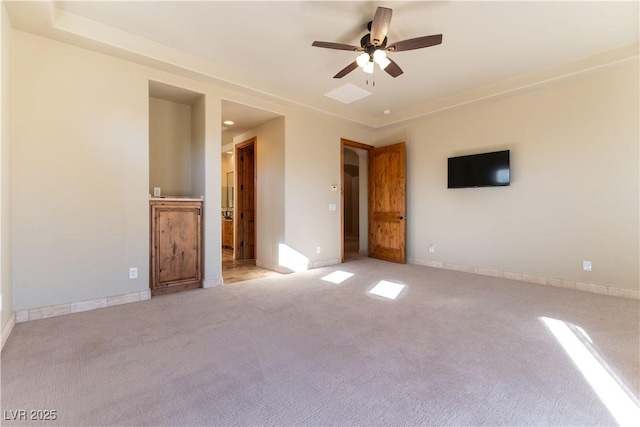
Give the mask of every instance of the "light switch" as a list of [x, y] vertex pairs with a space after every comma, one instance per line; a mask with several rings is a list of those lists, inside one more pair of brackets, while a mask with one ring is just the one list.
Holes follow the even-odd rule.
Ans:
[[336, 211], [337, 209], [337, 205], [335, 204], [329, 204], [329, 211]]

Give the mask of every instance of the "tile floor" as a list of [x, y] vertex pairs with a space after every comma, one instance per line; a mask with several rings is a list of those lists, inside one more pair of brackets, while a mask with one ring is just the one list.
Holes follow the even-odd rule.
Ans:
[[282, 275], [280, 273], [265, 269], [255, 266], [255, 259], [245, 260], [233, 260], [233, 251], [229, 249], [223, 249], [222, 254], [222, 268], [223, 284], [227, 284], [277, 275]]

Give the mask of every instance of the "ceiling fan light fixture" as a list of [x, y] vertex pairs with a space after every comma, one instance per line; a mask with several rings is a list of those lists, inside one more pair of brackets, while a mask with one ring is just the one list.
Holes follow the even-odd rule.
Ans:
[[373, 58], [374, 62], [379, 63], [381, 62], [379, 61], [386, 59], [387, 57], [386, 53], [384, 50], [380, 49], [376, 49], [373, 53]]
[[379, 65], [382, 70], [384, 70], [391, 62], [387, 57], [386, 53], [383, 49], [378, 49], [373, 52], [373, 61]]
[[370, 59], [369, 54], [365, 52], [365, 53], [360, 54], [356, 59], [356, 62], [360, 68], [365, 68]]
[[363, 67], [363, 71], [366, 73], [372, 74], [374, 71], [374, 62], [370, 61]]

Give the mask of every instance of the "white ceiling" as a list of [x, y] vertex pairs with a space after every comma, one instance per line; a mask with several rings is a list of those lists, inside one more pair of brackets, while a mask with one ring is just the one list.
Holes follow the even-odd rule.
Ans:
[[[126, 1], [62, 2], [36, 4], [5, 2], [12, 24], [16, 28], [136, 60], [145, 56], [144, 47], [162, 48], [166, 58], [175, 59], [172, 70], [180, 73], [180, 61], [199, 74], [236, 88], [257, 92], [338, 115], [375, 127], [404, 120], [489, 94], [513, 90], [601, 66], [606, 62], [638, 61], [639, 1], [568, 1], [498, 1], [408, 1], [379, 2], [365, 1], [292, 2], [272, 1], [220, 1], [172, 2]], [[357, 69], [339, 81], [331, 77], [356, 58], [356, 52], [328, 50], [310, 46], [316, 40], [358, 45], [378, 5], [393, 8], [393, 15], [388, 36], [390, 42], [431, 34], [443, 34], [443, 44], [429, 48], [389, 54], [403, 68], [404, 74], [395, 79], [378, 69], [372, 77]], [[372, 95], [346, 105], [322, 95], [348, 83], [369, 91]], [[234, 115], [241, 115], [242, 110], [227, 102], [226, 108], [235, 108]], [[162, 55], [157, 54], [154, 61], [164, 61]]]

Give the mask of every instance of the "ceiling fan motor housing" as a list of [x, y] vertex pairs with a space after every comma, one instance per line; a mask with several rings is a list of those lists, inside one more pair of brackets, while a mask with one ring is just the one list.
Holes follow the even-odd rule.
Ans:
[[377, 46], [371, 44], [370, 39], [370, 33], [365, 35], [361, 39], [360, 44], [364, 51], [369, 54], [370, 58], [373, 58], [373, 53], [377, 50], [386, 49], [387, 41], [387, 37], [385, 37], [381, 45]]
[[369, 33], [364, 35], [360, 41], [360, 47], [342, 43], [315, 41], [311, 44], [316, 47], [359, 52], [363, 52], [358, 58], [336, 74], [333, 78], [341, 78], [361, 66], [366, 73], [373, 72], [373, 63], [377, 63], [381, 68], [394, 78], [402, 74], [402, 69], [391, 59], [386, 56], [386, 52], [398, 52], [424, 48], [442, 43], [442, 34], [420, 37], [399, 41], [387, 47], [387, 35], [392, 14], [392, 9], [378, 6], [373, 21], [368, 22]]

